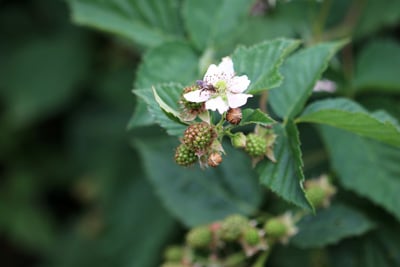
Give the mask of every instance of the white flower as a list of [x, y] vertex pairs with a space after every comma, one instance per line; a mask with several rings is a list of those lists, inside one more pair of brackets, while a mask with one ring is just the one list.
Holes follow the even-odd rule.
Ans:
[[248, 88], [250, 81], [246, 75], [240, 76], [235, 76], [232, 59], [226, 56], [218, 66], [214, 64], [210, 65], [204, 77], [203, 81], [198, 81], [200, 89], [184, 94], [185, 99], [191, 102], [205, 102], [205, 108], [213, 111], [217, 110], [221, 115], [230, 108], [236, 108], [245, 105], [249, 97], [253, 95], [242, 93]]
[[324, 92], [333, 93], [335, 92], [337, 88], [336, 83], [330, 80], [329, 80], [323, 79], [325, 80], [321, 80], [317, 81], [313, 89], [314, 92]]

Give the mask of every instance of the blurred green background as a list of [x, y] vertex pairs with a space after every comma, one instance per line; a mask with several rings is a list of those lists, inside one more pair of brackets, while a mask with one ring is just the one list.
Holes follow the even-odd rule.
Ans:
[[[139, 266], [154, 265], [159, 259], [141, 252], [154, 249], [159, 250], [166, 242], [165, 230], [155, 227], [159, 221], [163, 221], [162, 227], [173, 228], [174, 222], [160, 205], [142, 174], [139, 160], [135, 152], [129, 145], [126, 127], [134, 106], [134, 98], [131, 92], [134, 75], [139, 57], [130, 46], [106, 35], [72, 25], [67, 4], [63, 1], [45, 0], [0, 1], [0, 193], [0, 267], [32, 266]], [[154, 229], [149, 237], [146, 229]]]

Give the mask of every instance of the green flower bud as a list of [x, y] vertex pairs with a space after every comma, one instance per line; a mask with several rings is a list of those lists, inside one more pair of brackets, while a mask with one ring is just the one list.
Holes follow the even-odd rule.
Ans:
[[259, 235], [258, 230], [252, 227], [249, 227], [244, 231], [243, 236], [244, 240], [247, 244], [251, 246], [255, 246], [255, 245], [259, 244], [260, 240], [260, 236]]
[[194, 248], [205, 248], [209, 246], [212, 241], [212, 233], [208, 226], [202, 226], [194, 228], [193, 229], [189, 231], [186, 237], [186, 242], [187, 240], [188, 245]]
[[287, 234], [288, 230], [286, 225], [278, 218], [273, 218], [269, 220], [268, 220], [264, 226], [264, 230], [265, 230], [267, 236], [278, 239], [283, 237]]
[[306, 194], [307, 198], [312, 204], [315, 208], [318, 208], [323, 206], [327, 195], [323, 188], [319, 187], [311, 187], [307, 189], [306, 190]]
[[235, 133], [231, 138], [231, 142], [233, 146], [233, 147], [238, 148], [242, 148], [246, 147], [246, 136], [241, 132], [237, 132], [239, 133]]

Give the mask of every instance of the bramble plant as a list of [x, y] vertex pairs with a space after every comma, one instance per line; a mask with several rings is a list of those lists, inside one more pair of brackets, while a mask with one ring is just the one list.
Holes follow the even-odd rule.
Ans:
[[[70, 0], [64, 1], [42, 0], [17, 1], [5, 0], [0, 11], [0, 34], [6, 42], [1, 42], [0, 78], [0, 136], [0, 230], [1, 266], [26, 265], [49, 267], [255, 267], [270, 266], [293, 267], [387, 267], [400, 266], [400, 45], [400, 0]], [[18, 256], [24, 252], [29, 259], [27, 264]], [[77, 25], [91, 27], [99, 32], [95, 33]], [[75, 26], [70, 25], [68, 9]]]

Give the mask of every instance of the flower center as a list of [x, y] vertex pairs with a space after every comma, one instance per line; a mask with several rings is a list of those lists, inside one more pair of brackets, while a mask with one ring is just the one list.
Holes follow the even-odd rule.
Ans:
[[214, 86], [219, 94], [225, 94], [227, 89], [227, 85], [226, 81], [222, 80], [220, 80], [216, 82], [215, 86]]

